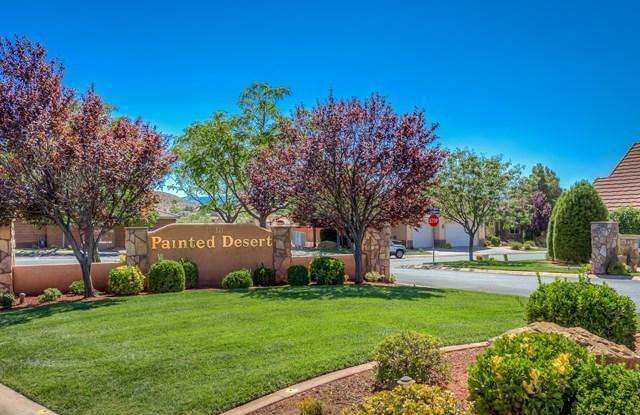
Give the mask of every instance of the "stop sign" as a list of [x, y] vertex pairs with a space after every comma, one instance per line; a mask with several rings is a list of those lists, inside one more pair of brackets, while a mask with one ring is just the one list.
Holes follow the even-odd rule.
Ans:
[[439, 222], [439, 216], [435, 214], [431, 214], [428, 219], [428, 222], [430, 226], [434, 227], [438, 226]]

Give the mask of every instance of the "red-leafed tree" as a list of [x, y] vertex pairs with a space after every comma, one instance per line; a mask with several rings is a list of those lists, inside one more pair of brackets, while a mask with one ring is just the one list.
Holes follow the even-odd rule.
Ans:
[[11, 209], [2, 209], [0, 220], [4, 221], [18, 217], [55, 223], [63, 232], [81, 266], [86, 297], [94, 296], [91, 274], [92, 257], [98, 240], [115, 225], [140, 219], [153, 209], [155, 198], [153, 189], [163, 180], [174, 158], [166, 150], [166, 140], [149, 125], [124, 118], [112, 119], [104, 102], [91, 90], [78, 99], [74, 91], [62, 85], [63, 69], [56, 61], [48, 60], [44, 48], [25, 39], [9, 40], [0, 38], [0, 200], [11, 200]]
[[362, 244], [367, 229], [402, 223], [416, 225], [422, 221], [431, 203], [424, 190], [434, 184], [434, 179], [446, 153], [435, 143], [437, 124], [427, 124], [424, 114], [420, 110], [398, 116], [382, 96], [374, 95], [364, 101], [352, 100], [337, 100], [330, 96], [327, 102], [318, 104], [312, 111], [300, 109], [292, 121], [282, 126], [285, 139], [290, 141], [294, 159], [291, 164], [295, 180], [292, 196], [294, 218], [302, 222], [330, 225], [343, 231], [353, 244], [357, 283], [362, 283]]
[[293, 162], [293, 153], [289, 148], [279, 144], [272, 144], [259, 152], [247, 165], [247, 188], [240, 196], [240, 201], [245, 205], [251, 206], [253, 211], [257, 214], [260, 226], [266, 227], [268, 216], [283, 212], [287, 209], [290, 196], [292, 192], [293, 180], [290, 167]]

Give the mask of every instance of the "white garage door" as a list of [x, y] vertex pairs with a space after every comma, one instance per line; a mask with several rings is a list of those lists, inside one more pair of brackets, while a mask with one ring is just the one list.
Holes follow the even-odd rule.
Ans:
[[413, 234], [413, 248], [431, 248], [433, 245], [433, 231], [432, 227], [427, 224], [423, 224], [423, 225], [417, 228], [412, 228]]
[[[453, 223], [453, 224], [445, 224], [446, 235], [446, 239], [449, 244], [453, 247], [468, 247], [469, 243], [469, 238], [464, 229], [461, 225]], [[475, 243], [477, 246], [477, 235]]]

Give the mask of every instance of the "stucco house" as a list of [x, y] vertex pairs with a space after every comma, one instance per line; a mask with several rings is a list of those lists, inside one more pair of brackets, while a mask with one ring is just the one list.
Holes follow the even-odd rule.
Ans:
[[[447, 221], [441, 217], [440, 222], [437, 227], [431, 227], [427, 222], [427, 218], [417, 227], [409, 225], [398, 225], [392, 228], [392, 239], [403, 242], [407, 248], [430, 248], [434, 247], [439, 248], [450, 246], [454, 248], [459, 247], [469, 247], [469, 238], [462, 226], [456, 223]], [[484, 245], [485, 235], [485, 227], [481, 226], [475, 237], [474, 246], [477, 247]]]
[[610, 210], [626, 206], [640, 208], [640, 141], [634, 143], [623, 157], [614, 168], [609, 176], [598, 178], [594, 181], [594, 185], [606, 206]]

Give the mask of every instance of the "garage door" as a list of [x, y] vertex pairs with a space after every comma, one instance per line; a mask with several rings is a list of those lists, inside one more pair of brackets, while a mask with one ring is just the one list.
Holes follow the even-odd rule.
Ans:
[[[453, 223], [455, 224], [445, 224], [446, 235], [446, 239], [449, 244], [453, 247], [468, 247], [469, 243], [469, 238], [464, 229], [461, 225]], [[477, 246], [477, 235], [475, 243]]]
[[413, 229], [413, 248], [431, 248], [433, 245], [433, 232], [432, 228], [427, 223], [421, 226]]

